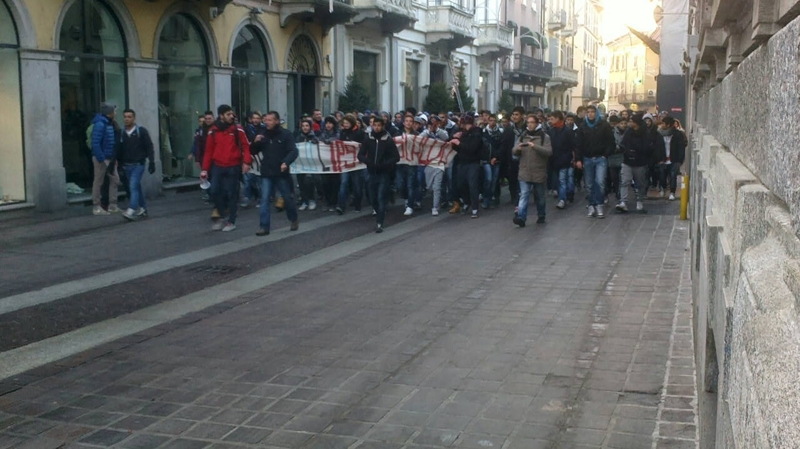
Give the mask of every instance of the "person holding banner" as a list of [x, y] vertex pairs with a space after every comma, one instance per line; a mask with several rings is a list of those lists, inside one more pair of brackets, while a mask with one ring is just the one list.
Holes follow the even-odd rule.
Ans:
[[469, 198], [471, 210], [471, 218], [478, 218], [478, 214], [480, 190], [480, 161], [485, 152], [482, 131], [479, 127], [474, 126], [474, 116], [465, 113], [460, 120], [461, 131], [455, 134], [451, 143], [457, 154], [456, 162], [457, 166], [458, 190], [461, 198]]
[[[338, 195], [338, 203], [337, 212], [342, 213], [346, 210], [346, 206], [348, 195], [348, 189], [351, 184], [354, 196], [352, 205], [357, 213], [361, 212], [364, 181], [364, 170], [342, 172]], [[364, 139], [364, 133], [357, 126], [356, 118], [352, 115], [348, 114], [341, 120], [341, 130], [339, 136], [340, 140], [346, 142], [354, 142], [361, 143]]]
[[382, 233], [386, 210], [386, 203], [391, 175], [400, 159], [399, 151], [393, 138], [384, 129], [384, 119], [376, 116], [372, 123], [371, 131], [367, 134], [358, 153], [358, 160], [366, 165], [369, 176], [369, 186], [373, 202], [373, 207], [377, 213], [377, 222], [376, 233]]
[[280, 126], [280, 117], [278, 112], [270, 111], [265, 116], [264, 122], [266, 126], [265, 138], [254, 145], [252, 153], [261, 153], [262, 160], [261, 167], [261, 186], [260, 227], [256, 233], [257, 236], [267, 236], [270, 232], [270, 213], [269, 200], [274, 188], [278, 190], [285, 201], [284, 207], [291, 224], [290, 231], [296, 231], [299, 227], [297, 211], [291, 186], [292, 180], [289, 167], [298, 158], [298, 152], [294, 137], [290, 131]]
[[[319, 175], [305, 174], [297, 174], [297, 180], [300, 188], [301, 204], [298, 209], [301, 211], [308, 210], [313, 211], [317, 209], [316, 199], [322, 192], [322, 183]], [[315, 144], [319, 142], [313, 130], [311, 119], [306, 118], [301, 121], [300, 128], [295, 135], [295, 143], [303, 143], [307, 142]]]

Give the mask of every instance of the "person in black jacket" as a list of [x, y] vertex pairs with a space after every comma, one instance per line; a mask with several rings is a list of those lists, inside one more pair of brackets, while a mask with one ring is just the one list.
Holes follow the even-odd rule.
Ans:
[[[356, 213], [361, 211], [364, 181], [364, 169], [359, 169], [342, 173], [338, 194], [338, 205], [336, 209], [337, 213], [343, 214], [346, 209], [346, 205], [348, 196], [348, 190], [351, 186], [354, 196], [352, 204]], [[341, 122], [341, 130], [339, 136], [340, 140], [346, 142], [355, 142], [360, 143], [364, 141], [364, 134], [357, 126], [357, 122], [355, 117], [349, 114], [344, 116]]]
[[627, 203], [630, 188], [634, 181], [636, 186], [636, 211], [644, 211], [643, 201], [647, 195], [648, 186], [647, 171], [653, 159], [654, 151], [654, 140], [646, 128], [644, 120], [640, 113], [632, 117], [620, 144], [620, 148], [623, 152], [623, 163], [621, 173], [620, 201], [615, 208], [620, 212], [628, 212]]
[[505, 128], [503, 136], [503, 153], [506, 159], [502, 162], [505, 164], [505, 170], [501, 168], [501, 172], [505, 171], [505, 174], [508, 181], [508, 186], [511, 197], [511, 204], [518, 204], [519, 201], [520, 189], [518, 178], [519, 170], [519, 158], [512, 155], [512, 149], [518, 145], [522, 136], [526, 130], [526, 125], [525, 108], [518, 106], [513, 109], [510, 119], [509, 127]]
[[659, 125], [658, 132], [664, 143], [665, 147], [665, 158], [659, 162], [661, 196], [663, 197], [669, 179], [669, 187], [670, 191], [669, 200], [672, 201], [676, 199], [677, 176], [685, 159], [685, 153], [688, 142], [686, 137], [682, 130], [677, 129], [677, 123], [673, 117], [666, 116]]
[[604, 218], [605, 186], [607, 174], [607, 157], [613, 153], [615, 146], [613, 130], [609, 123], [602, 119], [598, 113], [596, 106], [591, 105], [586, 108], [586, 115], [579, 125], [579, 144], [577, 168], [584, 170], [584, 181], [586, 186], [590, 191], [588, 217]]
[[[308, 174], [297, 174], [297, 180], [300, 191], [301, 203], [298, 209], [300, 211], [308, 210], [312, 211], [316, 210], [317, 206], [316, 200], [317, 196], [322, 194], [322, 181], [320, 175]], [[311, 119], [306, 118], [301, 121], [299, 129], [295, 133], [295, 142], [299, 144], [304, 143], [318, 144], [318, 139], [316, 135], [313, 131], [313, 125]]]
[[371, 130], [365, 137], [357, 156], [359, 160], [366, 165], [369, 176], [368, 184], [373, 204], [373, 208], [376, 212], [377, 218], [377, 224], [376, 233], [382, 233], [385, 216], [387, 195], [390, 183], [390, 178], [400, 157], [395, 141], [384, 128], [384, 118], [376, 117], [373, 121]]
[[145, 162], [149, 160], [148, 171], [151, 175], [155, 173], [154, 147], [149, 133], [147, 129], [136, 124], [136, 113], [131, 109], [127, 109], [123, 112], [124, 124], [124, 129], [119, 132], [119, 143], [116, 147], [116, 154], [113, 158], [124, 172], [129, 184], [129, 208], [122, 214], [125, 219], [132, 221], [147, 216], [145, 198], [141, 186], [141, 180], [143, 176]]
[[[498, 125], [496, 115], [487, 113], [486, 125], [483, 129], [483, 137], [484, 141], [485, 155], [482, 159], [482, 163], [484, 174], [484, 181], [483, 196], [484, 194], [483, 208], [488, 209], [492, 203], [491, 201], [499, 182], [499, 176], [501, 164], [506, 157], [503, 142], [503, 128]], [[494, 200], [495, 206], [499, 205], [499, 194]]]
[[560, 209], [564, 209], [568, 201], [573, 202], [575, 193], [574, 172], [574, 166], [577, 148], [577, 139], [573, 130], [565, 122], [565, 117], [561, 111], [555, 111], [548, 114], [548, 119], [550, 126], [547, 132], [550, 137], [553, 155], [550, 159], [558, 180], [558, 202], [556, 207]]
[[270, 231], [270, 213], [269, 200], [274, 187], [278, 190], [284, 200], [284, 206], [291, 224], [290, 231], [296, 231], [299, 226], [297, 212], [291, 185], [290, 165], [298, 158], [298, 151], [292, 133], [280, 126], [280, 117], [278, 112], [270, 111], [265, 115], [264, 122], [266, 126], [266, 131], [263, 139], [253, 144], [251, 151], [254, 155], [260, 153], [261, 158], [260, 174], [261, 178], [260, 219], [260, 227], [256, 233], [257, 236], [267, 236]]
[[[478, 214], [480, 190], [480, 163], [485, 154], [485, 147], [481, 128], [474, 125], [474, 116], [466, 114], [460, 119], [461, 131], [455, 134], [451, 143], [457, 154], [457, 164], [458, 188], [461, 198], [470, 198], [471, 218], [478, 218]], [[449, 213], [457, 213], [460, 209], [456, 200], [454, 207]]]

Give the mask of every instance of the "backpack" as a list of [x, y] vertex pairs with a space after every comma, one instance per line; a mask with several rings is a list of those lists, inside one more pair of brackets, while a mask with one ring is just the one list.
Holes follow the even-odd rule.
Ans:
[[87, 127], [86, 132], [86, 145], [89, 149], [91, 153], [92, 147], [91, 139], [94, 127], [94, 122]]

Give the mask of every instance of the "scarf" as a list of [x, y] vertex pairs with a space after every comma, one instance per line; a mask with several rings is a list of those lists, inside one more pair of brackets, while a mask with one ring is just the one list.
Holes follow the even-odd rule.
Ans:
[[586, 124], [589, 128], [594, 128], [599, 122], [601, 118], [599, 114], [597, 114], [595, 120], [591, 122], [588, 118], [588, 114], [584, 119]]

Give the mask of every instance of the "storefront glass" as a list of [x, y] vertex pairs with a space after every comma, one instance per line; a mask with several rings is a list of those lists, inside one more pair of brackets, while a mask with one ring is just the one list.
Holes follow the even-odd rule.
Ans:
[[404, 107], [409, 107], [420, 108], [420, 98], [419, 74], [420, 62], [413, 60], [406, 60], [406, 75], [404, 89], [405, 103]]
[[4, 2], [0, 0], [0, 109], [3, 113], [0, 117], [0, 126], [4, 131], [4, 135], [0, 142], [0, 206], [11, 203], [25, 201], [25, 182], [20, 87], [20, 79], [18, 45], [18, 40], [15, 26], [9, 10]]
[[232, 76], [232, 106], [243, 121], [248, 113], [257, 110], [265, 114], [268, 110], [267, 75], [268, 66], [266, 48], [257, 29], [251, 26], [245, 26], [236, 38], [232, 58], [232, 65], [234, 69]]
[[91, 187], [93, 176], [92, 153], [86, 141], [86, 130], [99, 108], [101, 101], [117, 105], [119, 114], [127, 104], [126, 53], [125, 40], [118, 21], [106, 4], [99, 0], [77, 0], [66, 13], [60, 30], [59, 45], [64, 54], [60, 67], [60, 87], [61, 97], [63, 162], [68, 183], [73, 183], [85, 189]]
[[164, 27], [159, 37], [158, 50], [158, 58], [161, 63], [158, 73], [159, 126], [160, 147], [164, 181], [175, 181], [185, 178], [192, 178], [199, 176], [199, 171], [194, 162], [186, 158], [191, 152], [194, 131], [197, 126], [199, 116], [209, 109], [208, 86], [208, 61], [206, 45], [199, 27], [190, 16], [178, 14], [171, 17]]
[[380, 103], [378, 96], [378, 75], [377, 71], [378, 65], [378, 55], [373, 53], [358, 51], [353, 51], [354, 68], [353, 72], [355, 77], [365, 88], [370, 97], [371, 102], [370, 107], [373, 109], [377, 108]]

